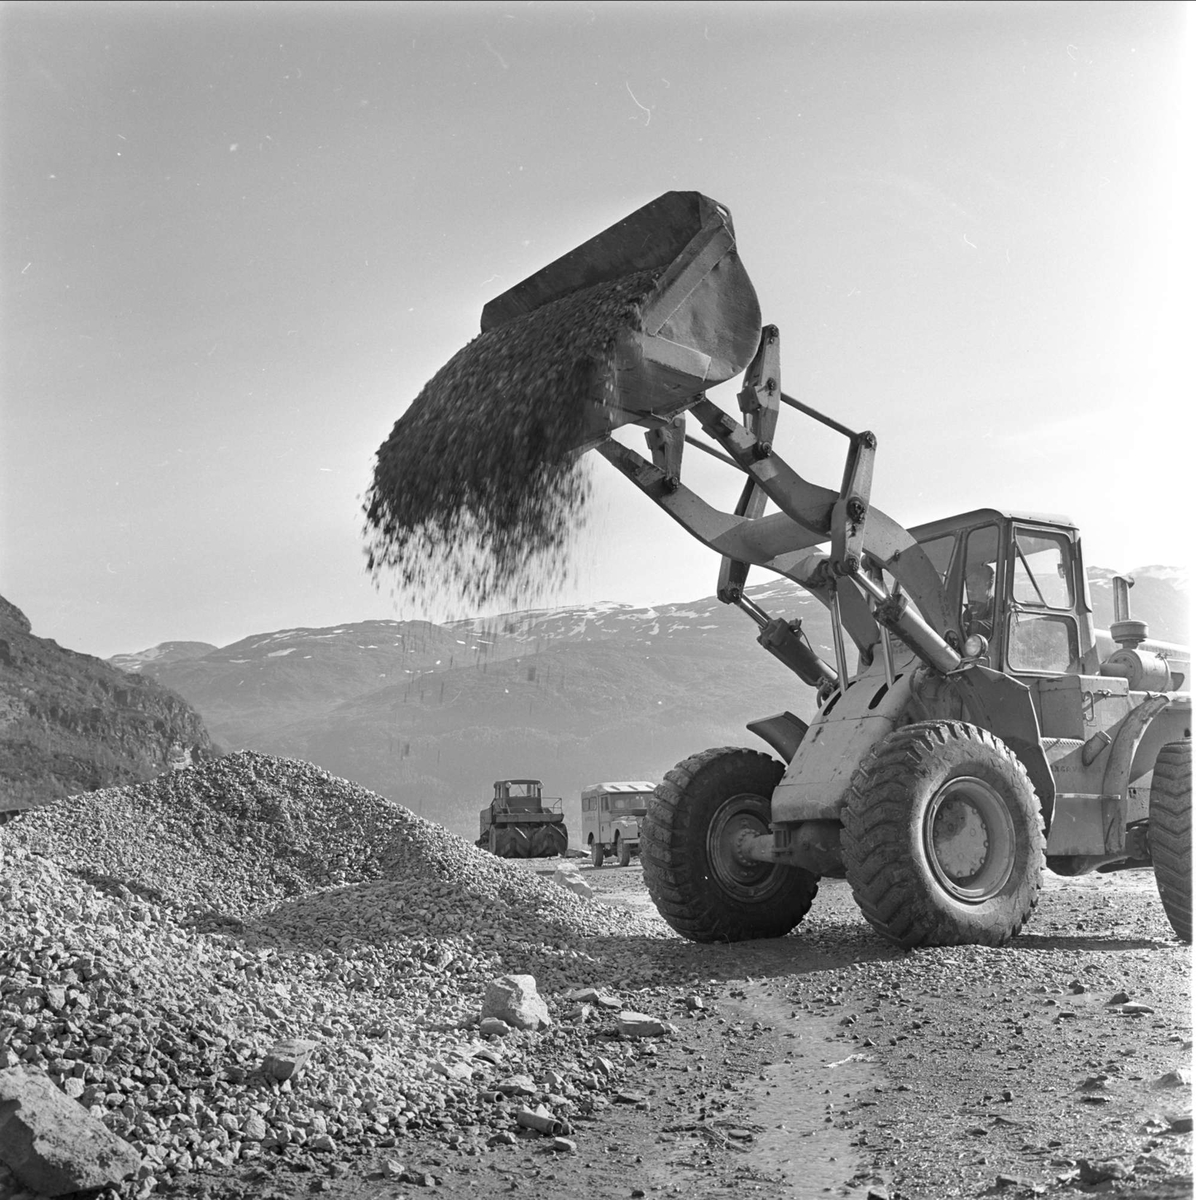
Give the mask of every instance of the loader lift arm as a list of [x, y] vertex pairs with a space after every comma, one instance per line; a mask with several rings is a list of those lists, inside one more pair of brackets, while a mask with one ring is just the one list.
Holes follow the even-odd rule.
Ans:
[[[611, 438], [592, 447], [700, 542], [724, 556], [720, 571], [720, 599], [743, 607], [742, 588], [750, 565], [762, 566], [799, 584], [835, 613], [861, 653], [869, 660], [883, 640], [881, 625], [893, 631], [924, 661], [940, 670], [955, 670], [962, 659], [947, 639], [954, 629], [939, 574], [910, 533], [868, 502], [867, 496], [875, 438], [856, 434], [820, 417], [853, 439], [840, 492], [809, 483], [786, 463], [770, 445], [701, 394], [688, 405], [706, 432], [748, 478], [735, 513], [721, 512], [684, 485], [679, 479], [680, 439], [673, 432], [673, 462], [657, 466]], [[864, 572], [866, 564], [887, 571], [918, 607], [916, 611], [896, 589], [891, 593]], [[776, 345], [775, 329], [768, 327], [761, 342], [762, 351]], [[848, 676], [842, 651], [837, 647], [836, 673], [841, 680]], [[831, 558], [810, 551], [829, 540], [832, 546]], [[781, 511], [760, 517], [766, 500], [772, 500]], [[764, 623], [749, 608], [744, 609], [763, 627]]]

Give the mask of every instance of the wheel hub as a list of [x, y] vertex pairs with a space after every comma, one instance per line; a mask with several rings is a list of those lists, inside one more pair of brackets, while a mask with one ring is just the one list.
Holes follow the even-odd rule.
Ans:
[[949, 781], [936, 793], [927, 809], [923, 828], [926, 856], [937, 881], [956, 899], [971, 903], [981, 903], [1000, 893], [1013, 872], [1016, 840], [1013, 822], [1004, 800], [994, 787], [975, 777], [958, 777]]
[[745, 851], [745, 844], [751, 839], [769, 832], [768, 801], [759, 796], [744, 794], [729, 799], [721, 807], [710, 824], [707, 835], [707, 857], [713, 878], [729, 893], [744, 900], [756, 900], [774, 884], [776, 879], [775, 864], [751, 858]]

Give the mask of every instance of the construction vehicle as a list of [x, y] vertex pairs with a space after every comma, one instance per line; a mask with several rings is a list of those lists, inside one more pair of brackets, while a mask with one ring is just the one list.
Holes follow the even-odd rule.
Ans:
[[642, 820], [656, 787], [652, 782], [634, 782], [606, 782], [587, 786], [581, 792], [582, 838], [590, 852], [592, 864], [595, 868], [601, 868], [607, 855], [614, 855], [622, 867], [629, 866], [633, 857], [639, 853]]
[[507, 779], [494, 781], [494, 795], [489, 805], [480, 810], [480, 835], [475, 845], [503, 858], [538, 858], [564, 856], [568, 853], [568, 834], [563, 815], [561, 798], [545, 799], [542, 794], [542, 782], [534, 779]]
[[[665, 920], [689, 939], [713, 942], [785, 935], [803, 921], [822, 876], [846, 878], [865, 917], [885, 937], [902, 946], [1005, 943], [1021, 930], [1036, 906], [1045, 867], [1067, 876], [1114, 864], [1153, 864], [1162, 905], [1177, 935], [1191, 939], [1191, 833], [1190, 650], [1156, 641], [1130, 616], [1126, 582], [1117, 585], [1117, 618], [1107, 633], [1095, 630], [1078, 529], [1065, 517], [984, 508], [907, 530], [871, 503], [876, 436], [849, 428], [782, 391], [779, 330], [763, 323], [726, 208], [700, 194], [669, 192], [493, 300], [483, 311], [484, 332], [516, 319], [535, 320], [537, 307], [632, 272], [655, 271], [655, 284], [598, 367], [575, 452], [594, 450], [686, 530], [721, 557], [717, 594], [756, 623], [758, 643], [814, 691], [818, 709], [809, 723], [787, 712], [748, 723], [773, 753], [738, 747], [710, 749], [678, 764], [658, 787], [643, 822], [641, 852], [648, 889]], [[846, 444], [842, 477], [830, 488], [809, 482], [779, 455], [774, 441], [782, 405], [842, 435]], [[810, 647], [798, 622], [770, 616], [744, 593], [751, 565], [796, 581], [830, 610], [833, 662]], [[719, 511], [681, 481], [684, 447], [707, 449], [746, 477], [734, 512]], [[738, 420], [707, 398], [706, 390], [743, 372]], [[646, 429], [647, 458], [609, 435], [631, 423]], [[710, 442], [685, 432], [692, 416]]]

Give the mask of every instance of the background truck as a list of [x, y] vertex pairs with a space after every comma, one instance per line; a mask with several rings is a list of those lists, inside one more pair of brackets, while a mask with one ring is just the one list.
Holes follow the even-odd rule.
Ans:
[[478, 847], [504, 858], [532, 858], [566, 856], [568, 849], [568, 831], [564, 823], [561, 798], [544, 799], [541, 781], [533, 779], [508, 779], [495, 781], [493, 798], [488, 806], [480, 810], [480, 835], [476, 843]]
[[[657, 788], [641, 827], [645, 882], [661, 914], [680, 933], [699, 942], [783, 936], [803, 921], [823, 876], [846, 878], [865, 917], [885, 937], [903, 946], [1006, 943], [1031, 919], [1046, 868], [1068, 876], [1101, 867], [1153, 865], [1163, 907], [1178, 937], [1191, 940], [1191, 657], [1189, 649], [1152, 640], [1129, 612], [1127, 581], [1119, 585], [1117, 618], [1107, 632], [1095, 629], [1078, 528], [1064, 516], [983, 508], [907, 530], [871, 502], [877, 437], [845, 426], [781, 390], [780, 331], [765, 324], [725, 207], [696, 192], [671, 191], [486, 304], [478, 346], [509, 324], [531, 346], [537, 320], [554, 354], [561, 306], [585, 320], [618, 279], [636, 284], [619, 327], [568, 376], [578, 386], [542, 410], [541, 421], [558, 425], [568, 411], [571, 453], [594, 450], [678, 524], [721, 557], [717, 595], [755, 622], [758, 642], [816, 693], [817, 711], [808, 723], [785, 711], [747, 724], [772, 753], [738, 746], [709, 749], [678, 764]], [[830, 610], [834, 661], [824, 661], [805, 640], [800, 623], [767, 614], [744, 593], [752, 565], [796, 581]], [[781, 456], [775, 439], [782, 405], [843, 436], [843, 467], [831, 487], [807, 481]], [[744, 484], [734, 511], [721, 511], [682, 481], [683, 452], [692, 445], [739, 471]], [[707, 390], [742, 373], [738, 418], [709, 399]], [[610, 435], [634, 423], [646, 431], [647, 457]], [[705, 438], [686, 430], [693, 418]]]
[[639, 853], [641, 820], [644, 816], [655, 789], [653, 782], [608, 782], [589, 785], [581, 792], [582, 838], [590, 852], [593, 867], [601, 867], [607, 854], [617, 856], [620, 866], [629, 866], [632, 856]]

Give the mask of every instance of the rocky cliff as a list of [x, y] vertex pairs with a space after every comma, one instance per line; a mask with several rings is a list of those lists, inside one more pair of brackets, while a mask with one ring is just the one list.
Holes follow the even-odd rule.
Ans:
[[146, 780], [170, 768], [219, 755], [200, 716], [177, 695], [148, 678], [123, 673], [100, 659], [62, 648], [53, 641], [33, 636], [30, 620], [18, 608], [0, 596], [0, 813], [44, 803], [65, 795]]

